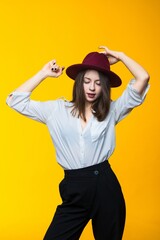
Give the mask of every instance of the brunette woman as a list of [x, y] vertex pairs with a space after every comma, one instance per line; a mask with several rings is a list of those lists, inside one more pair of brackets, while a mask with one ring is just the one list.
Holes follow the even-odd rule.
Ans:
[[[10, 94], [7, 99], [7, 104], [15, 110], [28, 117], [46, 124], [50, 132], [56, 151], [56, 157], [57, 161], [64, 170], [64, 177], [59, 186], [60, 193], [62, 200], [62, 204], [58, 205], [52, 221], [45, 235], [44, 240], [78, 240], [84, 228], [90, 219], [92, 220], [93, 233], [96, 240], [121, 240], [123, 233], [125, 221], [125, 203], [121, 187], [108, 161], [115, 148], [115, 125], [130, 113], [132, 109], [141, 104], [144, 100], [149, 87], [148, 83], [149, 79], [149, 75], [143, 67], [122, 52], [113, 51], [102, 45], [103, 52], [90, 52], [84, 59], [82, 63], [69, 66], [66, 70], [67, 75], [74, 80], [73, 95], [72, 101], [66, 101], [62, 99], [51, 101], [34, 101], [30, 99], [31, 92], [43, 81], [48, 77], [59, 77], [63, 72], [64, 68], [57, 65], [56, 60], [53, 60], [48, 63], [34, 76]], [[116, 101], [111, 101], [110, 90], [121, 85], [121, 80], [119, 76], [110, 70], [110, 65], [118, 62], [121, 61], [128, 69], [132, 73], [133, 77], [120, 97]]]

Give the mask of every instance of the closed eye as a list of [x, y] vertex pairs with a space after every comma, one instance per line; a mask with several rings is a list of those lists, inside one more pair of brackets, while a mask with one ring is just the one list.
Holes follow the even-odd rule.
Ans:
[[84, 79], [84, 83], [87, 83], [85, 84], [90, 83], [90, 80], [88, 79]]
[[101, 82], [100, 81], [96, 81], [96, 83], [99, 87], [101, 84]]
[[[86, 77], [84, 79], [84, 83], [86, 83], [87, 84], [91, 82], [91, 79]], [[100, 80], [95, 80], [96, 85], [100, 86], [101, 84]]]

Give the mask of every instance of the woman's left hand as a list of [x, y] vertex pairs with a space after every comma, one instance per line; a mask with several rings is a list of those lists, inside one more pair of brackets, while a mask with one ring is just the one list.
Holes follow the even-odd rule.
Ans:
[[113, 51], [109, 49], [105, 46], [101, 46], [98, 48], [103, 49], [105, 50], [102, 52], [101, 53], [106, 55], [108, 58], [110, 64], [114, 64], [118, 62], [119, 60], [124, 64], [134, 77], [135, 81], [136, 80], [132, 85], [132, 86], [139, 94], [143, 94], [144, 90], [145, 90], [150, 77], [146, 70], [138, 63], [134, 60], [129, 57], [125, 54], [123, 52]]
[[121, 52], [115, 51], [113, 51], [108, 48], [105, 46], [99, 46], [100, 49], [104, 49], [103, 53], [102, 51], [101, 53], [106, 55], [108, 58], [110, 65], [117, 63], [120, 59], [119, 54]]

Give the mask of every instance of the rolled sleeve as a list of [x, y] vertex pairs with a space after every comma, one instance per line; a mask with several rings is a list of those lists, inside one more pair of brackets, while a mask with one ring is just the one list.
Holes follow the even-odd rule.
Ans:
[[135, 81], [133, 78], [129, 83], [127, 87], [119, 98], [115, 101], [113, 101], [114, 110], [115, 114], [115, 122], [116, 124], [129, 114], [132, 110], [134, 108], [140, 105], [144, 102], [146, 95], [149, 89], [150, 85], [148, 83], [147, 85], [143, 93], [143, 94], [138, 93], [136, 89], [134, 89], [133, 84]]
[[55, 101], [35, 101], [30, 99], [31, 92], [15, 92], [17, 91], [13, 92], [8, 96], [6, 101], [7, 105], [23, 115], [24, 115], [32, 119], [42, 123], [46, 124], [46, 123], [51, 111], [54, 109], [55, 105]]

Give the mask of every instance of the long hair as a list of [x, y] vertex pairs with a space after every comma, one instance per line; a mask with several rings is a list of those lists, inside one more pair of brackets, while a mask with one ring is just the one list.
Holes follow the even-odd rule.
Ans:
[[[99, 74], [101, 85], [102, 90], [101, 91], [100, 95], [92, 104], [92, 110], [93, 114], [98, 120], [99, 121], [103, 121], [106, 117], [109, 111], [110, 105], [110, 93], [111, 91], [110, 82], [107, 76], [100, 72], [98, 72]], [[85, 96], [83, 82], [84, 84], [84, 76], [86, 72], [87, 71], [82, 71], [77, 75], [73, 88], [73, 96], [72, 98], [73, 108], [71, 112], [73, 116], [76, 116], [78, 113], [78, 117], [82, 117], [83, 120], [86, 121], [85, 110]]]

